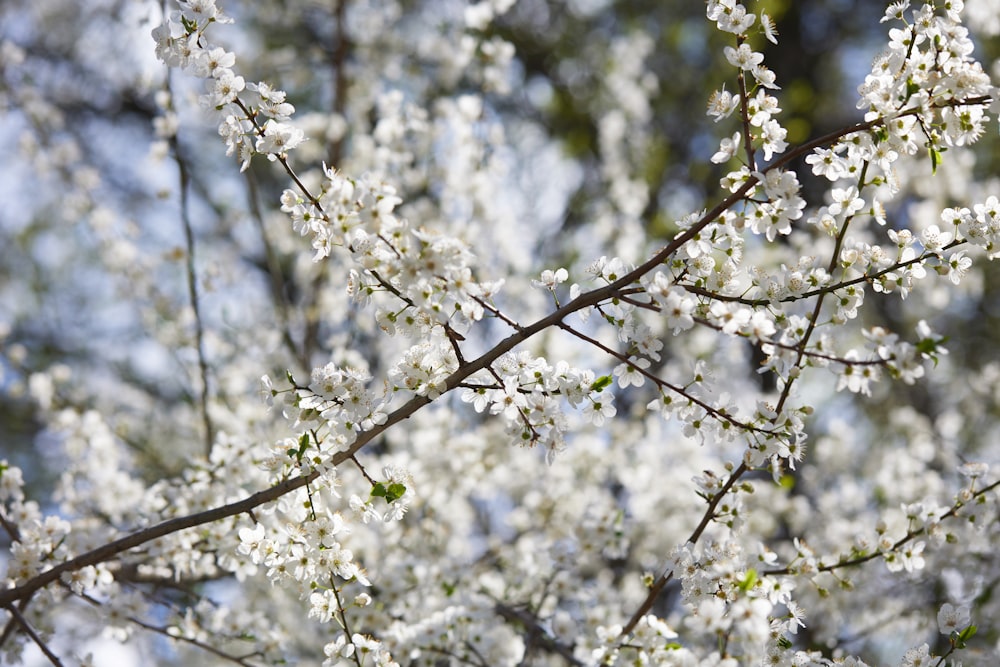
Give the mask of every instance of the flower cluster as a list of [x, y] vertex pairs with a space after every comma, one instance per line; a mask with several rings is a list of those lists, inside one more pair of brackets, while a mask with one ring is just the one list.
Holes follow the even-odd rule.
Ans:
[[[267, 577], [273, 584], [294, 587], [309, 599], [308, 617], [323, 623], [335, 622], [346, 628], [346, 610], [347, 606], [360, 608], [372, 603], [368, 593], [358, 593], [348, 605], [341, 599], [346, 589], [334, 579], [370, 586], [370, 581], [354, 560], [353, 553], [339, 542], [349, 531], [349, 526], [339, 512], [331, 512], [310, 497], [307, 509], [299, 507], [299, 523], [288, 523], [272, 537], [262, 524], [240, 529], [238, 552], [251, 560], [253, 564], [267, 568]], [[356, 654], [375, 660], [373, 664], [388, 667], [397, 667], [389, 653], [377, 639], [355, 633], [350, 638], [344, 633], [323, 648], [327, 659], [323, 664], [330, 666], [350, 664], [345, 661]]]
[[487, 411], [502, 418], [508, 433], [514, 436], [514, 441], [527, 445], [543, 444], [550, 458], [565, 446], [564, 437], [569, 427], [566, 417], [562, 412], [563, 401], [574, 407], [584, 403], [583, 416], [598, 427], [615, 414], [612, 394], [603, 390], [611, 380], [598, 381], [592, 371], [573, 368], [564, 360], [551, 365], [543, 358], [538, 358], [526, 352], [504, 354], [490, 369], [469, 380], [462, 395], [462, 400], [473, 405], [477, 412]]
[[[957, 239], [961, 239], [986, 250], [991, 260], [1000, 257], [1000, 200], [995, 196], [990, 196], [983, 203], [974, 205], [971, 211], [967, 208], [946, 208], [941, 214], [941, 218], [945, 225]], [[964, 256], [963, 251], [957, 251], [949, 256], [945, 265], [945, 271], [951, 281], [957, 283], [971, 265], [971, 260]]]
[[474, 279], [472, 271], [473, 256], [465, 245], [454, 238], [411, 227], [407, 220], [396, 215], [395, 208], [401, 201], [393, 187], [373, 177], [351, 179], [328, 167], [320, 194], [315, 197], [286, 190], [282, 198], [282, 210], [291, 215], [293, 228], [301, 234], [311, 236], [316, 260], [327, 257], [335, 246], [350, 250], [361, 271], [352, 273], [349, 290], [356, 301], [366, 304], [376, 292], [387, 291], [398, 297], [393, 306], [378, 310], [377, 321], [388, 334], [402, 333], [409, 336], [426, 336], [435, 328], [445, 326], [459, 335], [483, 317], [486, 304], [503, 283], [480, 283]]
[[959, 146], [973, 142], [981, 136], [988, 117], [981, 101], [992, 94], [993, 86], [980, 64], [971, 57], [974, 47], [967, 30], [961, 23], [961, 3], [949, 3], [943, 15], [936, 12], [934, 3], [924, 3], [907, 18], [910, 1], [892, 3], [887, 9], [883, 21], [903, 21], [903, 27], [890, 29], [888, 50], [875, 61], [872, 72], [861, 86], [858, 108], [866, 110], [866, 120], [884, 119], [890, 136], [898, 147], [909, 153], [917, 149], [916, 136], [922, 135], [928, 148], [933, 151], [946, 146]]
[[[233, 21], [217, 8], [214, 0], [180, 1], [181, 10], [170, 15], [166, 21], [153, 30], [157, 57], [169, 66], [183, 69], [195, 77], [206, 79], [206, 94], [201, 97], [202, 104], [219, 112], [222, 118], [218, 129], [227, 146], [227, 155], [235, 155], [241, 164], [241, 171], [247, 169], [254, 154], [265, 154], [271, 161], [284, 157], [305, 139], [303, 131], [288, 122], [295, 109], [286, 99], [286, 93], [262, 82], [257, 84], [249, 83], [234, 71], [235, 54], [207, 42], [206, 29], [214, 23], [229, 23]], [[249, 92], [253, 103], [240, 95]]]
[[[279, 445], [275, 452], [275, 458], [268, 463], [270, 469], [283, 474], [296, 467], [325, 468], [330, 462], [330, 456], [347, 450], [356, 441], [358, 433], [371, 430], [387, 420], [385, 401], [376, 399], [368, 387], [372, 377], [364, 370], [355, 368], [343, 368], [331, 363], [312, 371], [310, 384], [306, 387], [296, 387], [285, 396], [284, 414], [294, 428], [311, 430], [303, 435], [304, 440], [290, 448]], [[263, 376], [265, 399], [270, 400], [279, 393], [273, 386], [269, 377]]]

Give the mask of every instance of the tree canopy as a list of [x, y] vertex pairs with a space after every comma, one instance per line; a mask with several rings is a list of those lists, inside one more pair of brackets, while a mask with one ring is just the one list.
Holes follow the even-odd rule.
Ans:
[[1000, 192], [996, 78], [1000, 71], [1000, 4], [994, 0], [877, 3], [761, 1], [465, 0], [9, 0], [0, 7], [0, 181], [6, 205], [0, 219], [0, 663], [39, 665], [666, 665], [995, 664], [1000, 660], [998, 522], [1000, 319]]

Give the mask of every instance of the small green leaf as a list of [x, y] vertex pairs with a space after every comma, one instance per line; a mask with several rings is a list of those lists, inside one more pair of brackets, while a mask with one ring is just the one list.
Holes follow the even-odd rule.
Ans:
[[941, 159], [940, 151], [934, 147], [929, 147], [928, 149], [932, 167], [932, 174], [936, 174], [937, 167], [940, 165]]
[[612, 384], [613, 380], [610, 375], [605, 375], [598, 378], [594, 381], [590, 387], [591, 391], [595, 391], [599, 393]]
[[379, 481], [373, 485], [370, 495], [373, 497], [380, 497], [385, 499], [387, 503], [391, 504], [403, 496], [406, 492], [406, 486], [400, 483], [392, 483], [387, 485]]
[[406, 493], [406, 489], [405, 485], [398, 483], [393, 483], [388, 486], [385, 496], [387, 503], [392, 503], [399, 499]]
[[746, 592], [753, 588], [758, 580], [758, 576], [756, 570], [751, 568], [746, 574], [744, 578], [740, 581], [738, 585], [741, 591]]
[[968, 640], [972, 638], [977, 633], [977, 626], [971, 625], [959, 632], [952, 633], [952, 640], [956, 648], [961, 649], [966, 648]]
[[936, 366], [939, 360], [936, 352], [938, 348], [944, 345], [948, 341], [948, 336], [936, 339], [932, 338], [926, 338], [917, 342], [916, 347], [917, 351], [932, 360]]
[[291, 458], [295, 458], [300, 464], [309, 445], [310, 437], [308, 432], [305, 432], [300, 435], [298, 442], [298, 449], [290, 448], [286, 450], [286, 454]]

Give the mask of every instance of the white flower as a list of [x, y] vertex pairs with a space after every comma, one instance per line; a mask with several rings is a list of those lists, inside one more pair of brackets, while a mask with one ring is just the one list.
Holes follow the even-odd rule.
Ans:
[[813, 153], [809, 155], [805, 158], [806, 163], [811, 165], [814, 174], [824, 177], [831, 181], [835, 181], [845, 175], [846, 171], [846, 161], [837, 154], [837, 147], [830, 149], [820, 147], [815, 149]]
[[531, 281], [534, 286], [539, 287], [544, 287], [550, 290], [554, 289], [556, 285], [563, 283], [568, 279], [568, 271], [564, 268], [560, 268], [554, 271], [547, 269], [542, 271], [539, 279]]
[[966, 251], [962, 250], [954, 253], [948, 257], [947, 262], [944, 266], [944, 269], [950, 282], [956, 285], [960, 283], [972, 266], [973, 262], [971, 258], [965, 256]]
[[258, 523], [252, 528], [243, 528], [238, 531], [240, 544], [237, 548], [238, 552], [245, 555], [249, 555], [254, 564], [260, 564], [268, 542], [265, 538], [265, 531], [264, 526]]
[[858, 189], [854, 186], [844, 188], [835, 188], [830, 192], [834, 203], [829, 206], [830, 213], [834, 215], [850, 216], [864, 208], [865, 202], [859, 195]]
[[300, 144], [304, 139], [304, 132], [300, 129], [291, 125], [269, 119], [264, 128], [263, 135], [256, 140], [256, 152], [265, 153], [271, 156], [282, 156]]
[[589, 420], [594, 426], [602, 426], [607, 419], [615, 416], [616, 410], [612, 402], [614, 397], [607, 393], [602, 393], [591, 399], [585, 406], [583, 412], [583, 416]]
[[650, 363], [647, 359], [641, 358], [631, 357], [627, 363], [619, 364], [613, 371], [613, 375], [618, 378], [618, 384], [620, 388], [625, 388], [631, 385], [639, 387], [644, 384], [645, 378], [641, 370], [649, 367]]
[[774, 22], [768, 14], [762, 12], [760, 17], [761, 19], [761, 28], [763, 29], [766, 39], [772, 43], [777, 44], [777, 38], [778, 32]]
[[216, 7], [216, 0], [183, 0], [180, 4], [185, 17], [197, 23], [203, 23], [209, 21], [213, 21], [221, 23], [229, 23], [233, 20], [224, 14]]
[[957, 607], [949, 603], [944, 603], [937, 615], [937, 619], [940, 632], [945, 635], [949, 635], [953, 632], [960, 631], [969, 626], [970, 622], [970, 608], [964, 604]]
[[921, 232], [921, 241], [927, 251], [935, 253], [941, 250], [952, 241], [952, 233], [946, 231], [942, 232], [937, 225], [931, 225]]
[[337, 658], [349, 658], [354, 655], [355, 645], [348, 641], [346, 634], [340, 634], [334, 642], [327, 643], [324, 648], [324, 653], [329, 659], [322, 664], [327, 665], [333, 665], [340, 664], [332, 659]]
[[22, 489], [24, 484], [22, 470], [18, 467], [9, 465], [5, 458], [0, 461], [0, 501], [13, 500], [18, 501], [23, 500], [24, 497]]
[[209, 94], [203, 97], [202, 101], [209, 107], [220, 108], [234, 101], [238, 95], [245, 87], [245, 81], [242, 76], [235, 75], [230, 69], [219, 69], [214, 74], [214, 78], [209, 84]]
[[740, 148], [741, 133], [737, 132], [730, 138], [723, 138], [720, 144], [720, 148], [710, 159], [711, 163], [720, 164], [726, 162], [733, 158]]
[[715, 123], [731, 115], [735, 110], [739, 108], [739, 97], [730, 93], [724, 89], [713, 92], [709, 100], [708, 105], [707, 115], [714, 117]]
[[753, 51], [748, 44], [744, 43], [735, 48], [729, 46], [725, 47], [724, 54], [728, 62], [734, 66], [744, 70], [751, 70], [763, 62], [764, 57], [763, 54]]
[[960, 474], [971, 479], [975, 479], [981, 477], [985, 477], [988, 473], [990, 467], [988, 463], [982, 462], [966, 462], [959, 466], [958, 470]]
[[780, 125], [776, 120], [772, 119], [764, 123], [761, 129], [761, 136], [763, 140], [762, 147], [764, 154], [765, 160], [770, 160], [773, 154], [783, 152], [787, 146], [785, 139], [787, 135], [787, 130]]
[[675, 334], [693, 327], [694, 323], [693, 316], [697, 303], [684, 289], [677, 287], [669, 287], [665, 291], [660, 291], [658, 294], [654, 293], [654, 298], [661, 306], [662, 312], [666, 319], [667, 327], [672, 328]]
[[235, 66], [235, 54], [220, 47], [216, 47], [210, 49], [204, 50], [197, 54], [194, 60], [194, 71], [195, 75], [205, 78], [214, 77], [219, 77], [225, 74], [232, 75], [231, 68]]

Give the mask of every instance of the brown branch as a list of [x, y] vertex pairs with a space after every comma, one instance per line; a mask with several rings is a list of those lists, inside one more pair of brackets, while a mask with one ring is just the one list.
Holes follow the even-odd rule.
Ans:
[[20, 532], [18, 526], [7, 517], [2, 506], [0, 506], [0, 525], [8, 534], [12, 542], [17, 542], [21, 540]]
[[[757, 167], [753, 145], [753, 136], [749, 113], [749, 100], [746, 83], [746, 72], [740, 68], [738, 75], [738, 86], [740, 98], [740, 112], [743, 129], [743, 134], [744, 148], [746, 155], [747, 165], [751, 171], [756, 171]], [[737, 48], [745, 42], [745, 35], [740, 35], [737, 40]]]

